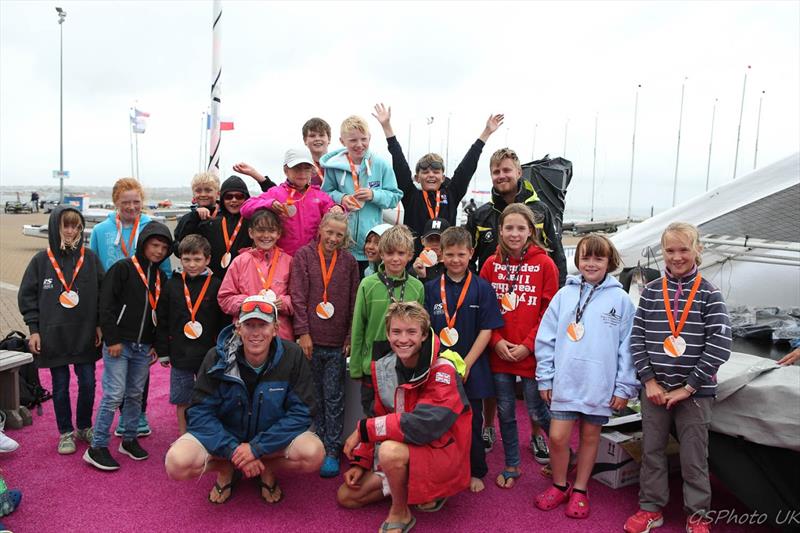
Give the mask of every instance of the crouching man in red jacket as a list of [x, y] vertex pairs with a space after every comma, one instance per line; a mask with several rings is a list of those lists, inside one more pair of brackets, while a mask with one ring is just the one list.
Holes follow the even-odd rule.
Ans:
[[417, 504], [418, 510], [429, 511], [439, 510], [447, 497], [467, 488], [470, 482], [469, 451], [471, 440], [471, 414], [461, 378], [466, 365], [459, 355], [451, 351], [439, 352], [439, 338], [430, 330], [430, 318], [422, 306], [415, 302], [399, 302], [390, 305], [386, 315], [386, 334], [393, 352], [372, 363], [372, 379], [375, 392], [374, 417], [362, 420], [345, 442], [344, 451], [353, 464], [344, 475], [345, 482], [338, 490], [337, 498], [340, 506], [356, 508], [391, 496], [392, 504], [387, 518], [380, 530], [408, 532], [416, 523], [408, 504]]

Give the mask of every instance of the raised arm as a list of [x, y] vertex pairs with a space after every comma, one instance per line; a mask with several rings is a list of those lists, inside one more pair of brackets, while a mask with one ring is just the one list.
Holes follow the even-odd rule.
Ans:
[[381, 103], [375, 105], [375, 112], [371, 114], [376, 118], [381, 125], [387, 140], [388, 149], [392, 157], [392, 167], [399, 187], [405, 196], [414, 194], [417, 190], [413, 181], [413, 174], [403, 153], [402, 148], [393, 131], [391, 124], [391, 107], [386, 107]]

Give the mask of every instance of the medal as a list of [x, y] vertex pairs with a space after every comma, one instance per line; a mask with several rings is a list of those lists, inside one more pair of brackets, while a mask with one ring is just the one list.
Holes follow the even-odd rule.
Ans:
[[419, 258], [422, 263], [425, 267], [432, 267], [438, 263], [438, 258], [436, 252], [427, 248], [420, 253]]
[[445, 327], [440, 332], [439, 336], [441, 341], [445, 346], [450, 347], [454, 346], [459, 340], [459, 336], [458, 332], [455, 328]]
[[183, 330], [186, 337], [193, 340], [198, 339], [202, 335], [203, 329], [202, 324], [197, 321], [188, 321], [184, 326]]
[[518, 296], [512, 292], [503, 294], [501, 298], [501, 305], [502, 309], [508, 312], [514, 311], [516, 309], [518, 302]]
[[223, 269], [227, 269], [231, 262], [232, 257], [231, 250], [233, 244], [242, 226], [243, 221], [243, 217], [240, 216], [236, 226], [232, 235], [228, 236], [227, 225], [227, 221], [224, 215], [222, 217], [222, 232], [226, 251], [221, 260], [220, 264]]
[[263, 299], [265, 299], [271, 303], [275, 302], [277, 298], [276, 294], [273, 290], [269, 289], [262, 289], [259, 294], [265, 298]]
[[286, 212], [288, 217], [294, 217], [297, 213], [297, 208], [296, 206], [292, 204], [288, 204], [286, 207]]
[[212, 277], [209, 271], [205, 271], [206, 279], [194, 305], [191, 300], [191, 296], [186, 281], [186, 272], [181, 273], [183, 283], [184, 295], [190, 317], [190, 321], [185, 324], [183, 330], [186, 337], [193, 340], [198, 338], [202, 335], [203, 329], [202, 324], [196, 320], [196, 314], [208, 288]]
[[157, 324], [156, 310], [160, 296], [161, 288], [161, 279], [158, 273], [157, 267], [156, 266], [155, 279], [155, 296], [150, 292], [148, 280], [144, 273], [136, 256], [135, 255], [131, 258], [135, 268], [147, 291], [147, 296], [151, 309], [151, 317], [153, 325], [156, 326]]
[[317, 248], [319, 258], [323, 284], [323, 299], [316, 307], [316, 313], [319, 318], [325, 320], [330, 319], [334, 314], [334, 307], [332, 303], [328, 301], [327, 294], [327, 289], [329, 285], [337, 259], [338, 253], [337, 249], [333, 251], [330, 266], [327, 266], [324, 255], [322, 245], [318, 244]]
[[454, 313], [450, 316], [448, 310], [447, 298], [445, 288], [445, 274], [442, 274], [440, 281], [440, 296], [442, 303], [442, 307], [445, 317], [446, 326], [440, 331], [439, 336], [442, 343], [447, 347], [451, 347], [458, 343], [459, 337], [458, 331], [456, 330], [455, 325], [457, 314], [460, 308], [463, 304], [471, 282], [473, 272], [469, 271], [459, 295]]
[[256, 268], [263, 287], [259, 294], [261, 295], [271, 303], [274, 303], [277, 299], [276, 293], [270, 288], [281, 252], [280, 248], [275, 247], [271, 261], [267, 278], [265, 278], [257, 260], [255, 263]]
[[571, 322], [567, 328], [567, 335], [570, 340], [574, 342], [580, 341], [584, 335], [585, 330], [583, 324], [576, 322]]
[[[694, 299], [702, 279], [702, 275], [698, 272], [681, 315], [680, 320], [677, 326], [675, 324], [675, 318], [671, 309], [669, 300], [668, 285], [666, 275], [662, 278], [662, 294], [670, 328], [672, 335], [667, 337], [663, 343], [664, 350], [667, 355], [677, 358], [683, 355], [686, 349], [686, 341], [680, 335], [687, 319]], [[677, 305], [677, 293], [676, 295], [676, 307]]]
[[585, 311], [597, 288], [602, 282], [593, 285], [589, 292], [586, 300], [581, 307], [581, 299], [585, 283], [582, 277], [580, 283], [578, 302], [575, 309], [575, 320], [568, 325], [566, 333], [569, 339], [574, 342], [580, 341], [583, 337], [585, 332], [585, 328], [581, 321]]
[[83, 265], [84, 261], [85, 248], [82, 245], [80, 255], [73, 272], [71, 283], [67, 283], [61, 269], [58, 264], [50, 247], [47, 248], [48, 257], [55, 271], [58, 278], [65, 290], [59, 296], [59, 302], [65, 309], [71, 309], [77, 306], [79, 302], [79, 294], [71, 289]]
[[332, 303], [323, 301], [317, 304], [316, 309], [316, 313], [319, 318], [325, 320], [329, 319], [333, 316], [334, 312], [334, 307]]
[[671, 335], [664, 340], [663, 345], [665, 351], [667, 355], [674, 357], [679, 357], [683, 355], [686, 349], [686, 341], [680, 336], [675, 337]]
[[64, 290], [59, 296], [59, 301], [62, 306], [67, 309], [71, 309], [77, 306], [79, 302], [79, 296], [77, 292], [69, 290]]

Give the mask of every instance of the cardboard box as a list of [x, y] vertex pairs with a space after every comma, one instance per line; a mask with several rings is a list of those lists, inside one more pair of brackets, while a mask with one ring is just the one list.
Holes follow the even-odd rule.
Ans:
[[[642, 452], [641, 447], [642, 431], [631, 431], [606, 430], [602, 432], [592, 478], [614, 489], [638, 483], [639, 479], [639, 470]], [[678, 457], [679, 444], [670, 436], [667, 448], [667, 453], [670, 464], [670, 471], [680, 470]]]

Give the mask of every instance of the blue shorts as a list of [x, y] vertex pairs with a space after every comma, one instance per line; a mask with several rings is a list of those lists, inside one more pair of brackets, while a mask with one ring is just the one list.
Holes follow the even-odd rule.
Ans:
[[195, 375], [193, 371], [189, 370], [178, 369], [174, 367], [170, 367], [170, 403], [174, 405], [188, 405], [191, 401], [193, 389], [195, 381]]
[[550, 414], [552, 419], [567, 421], [573, 421], [581, 419], [590, 424], [602, 426], [609, 421], [609, 417], [603, 416], [586, 414], [575, 411], [551, 411]]

